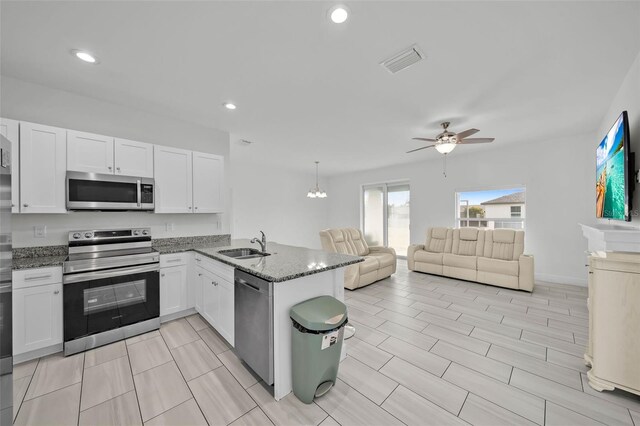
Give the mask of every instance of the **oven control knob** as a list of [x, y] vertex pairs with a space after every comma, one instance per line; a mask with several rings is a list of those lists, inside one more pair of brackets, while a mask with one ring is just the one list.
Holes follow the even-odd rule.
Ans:
[[91, 232], [86, 232], [84, 235], [85, 238], [92, 238], [92, 236], [93, 236]]
[[144, 230], [143, 229], [142, 234], [146, 236], [147, 235], [149, 234], [148, 230]]
[[133, 233], [134, 236], [136, 236], [140, 235], [140, 230], [134, 230]]
[[73, 234], [73, 238], [76, 239], [82, 238], [81, 237], [81, 233], [77, 232]]

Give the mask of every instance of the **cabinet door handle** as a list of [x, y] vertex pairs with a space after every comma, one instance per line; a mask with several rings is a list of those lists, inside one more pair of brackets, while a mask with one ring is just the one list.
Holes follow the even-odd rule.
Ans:
[[56, 295], [60, 293], [60, 291], [59, 290], [55, 290], [54, 293]]
[[182, 259], [178, 258], [174, 258], [174, 259], [167, 260], [167, 263], [179, 262]]
[[202, 260], [199, 258], [194, 259], [198, 262], [199, 262]]
[[28, 281], [42, 279], [46, 279], [52, 277], [52, 274], [48, 274], [46, 275], [29, 276], [25, 276], [25, 281]]
[[122, 170], [120, 169], [122, 168], [118, 167], [115, 169], [119, 172]]
[[202, 273], [198, 273], [198, 276], [202, 276]]
[[166, 275], [163, 273], [162, 272], [161, 277], [164, 277]]
[[112, 166], [108, 166], [108, 170], [112, 171], [110, 170], [112, 170]]
[[29, 207], [29, 204], [24, 203], [23, 206], [24, 207]]
[[188, 209], [190, 210], [193, 208], [190, 206], [188, 206]]
[[196, 205], [195, 209], [197, 210], [198, 208]]

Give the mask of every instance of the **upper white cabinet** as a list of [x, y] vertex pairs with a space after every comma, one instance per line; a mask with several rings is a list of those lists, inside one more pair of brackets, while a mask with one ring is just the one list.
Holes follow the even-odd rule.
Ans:
[[224, 157], [207, 153], [193, 152], [193, 207], [195, 213], [218, 213], [223, 211], [223, 197]]
[[114, 174], [114, 138], [105, 136], [88, 133], [69, 130], [67, 136], [67, 170], [95, 173], [110, 174]]
[[66, 137], [67, 131], [64, 129], [25, 122], [20, 122], [19, 130], [20, 138], [20, 212], [25, 213], [66, 213], [65, 196], [66, 161]]
[[69, 130], [67, 137], [67, 170], [85, 172], [153, 178], [153, 145], [146, 143], [88, 133]]
[[190, 213], [193, 211], [192, 200], [192, 152], [187, 150], [156, 145], [154, 148], [154, 165], [155, 187], [156, 198], [155, 203], [155, 213]]
[[116, 138], [115, 141], [115, 174], [130, 176], [154, 178], [154, 147], [152, 144]]
[[19, 190], [19, 122], [14, 120], [0, 118], [0, 134], [7, 138], [11, 143], [11, 160], [12, 182], [11, 192], [12, 206], [12, 213], [19, 213], [20, 209]]

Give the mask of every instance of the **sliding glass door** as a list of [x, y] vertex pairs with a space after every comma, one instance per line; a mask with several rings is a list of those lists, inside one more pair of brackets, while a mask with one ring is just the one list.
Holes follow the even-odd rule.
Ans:
[[397, 182], [395, 183], [386, 183], [364, 186], [362, 194], [362, 220], [365, 239], [369, 245], [385, 246], [395, 248], [397, 255], [405, 258], [410, 241], [409, 215], [410, 211], [410, 187], [408, 182]]

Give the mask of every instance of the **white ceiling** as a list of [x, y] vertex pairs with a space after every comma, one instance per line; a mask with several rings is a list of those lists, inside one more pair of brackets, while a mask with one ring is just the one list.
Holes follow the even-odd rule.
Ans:
[[[334, 174], [435, 157], [433, 149], [409, 155], [404, 151], [421, 146], [410, 137], [436, 135], [439, 121], [451, 120], [454, 132], [471, 127], [482, 129], [476, 137], [497, 137], [492, 147], [460, 147], [454, 152], [498, 148], [511, 143], [526, 143], [596, 130], [640, 47], [640, 2], [349, 2], [352, 14], [345, 25], [330, 24], [325, 15], [334, 2], [310, 2], [14, 2], [1, 1], [1, 73], [5, 75], [224, 130], [255, 143], [237, 152], [275, 165], [313, 171], [313, 160], [321, 160], [321, 174]], [[416, 42], [428, 56], [427, 60], [392, 76], [377, 63]], [[98, 55], [102, 63], [94, 67], [80, 62], [68, 53], [71, 48], [87, 49]], [[220, 105], [230, 99], [239, 107], [231, 113]]]

